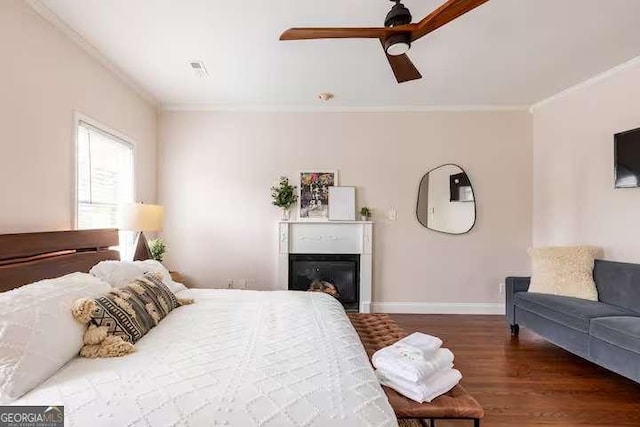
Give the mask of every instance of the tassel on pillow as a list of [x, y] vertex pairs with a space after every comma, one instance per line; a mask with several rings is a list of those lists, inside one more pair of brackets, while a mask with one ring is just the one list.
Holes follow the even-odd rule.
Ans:
[[[80, 352], [80, 356], [87, 358], [99, 358], [120, 357], [131, 353], [135, 351], [134, 345], [125, 341], [121, 337], [113, 336], [114, 335], [109, 336], [105, 334], [104, 338], [100, 343], [93, 345], [84, 345]], [[87, 336], [85, 333], [85, 340]]]
[[[125, 341], [120, 337], [108, 336], [108, 327], [99, 327], [95, 325], [90, 325], [85, 332], [83, 339], [84, 345], [80, 351], [80, 355], [87, 358], [95, 358], [120, 357], [131, 353], [135, 351], [134, 345]], [[72, 310], [72, 314], [77, 321], [83, 324], [88, 324], [91, 320], [93, 312], [97, 309], [97, 303], [93, 300], [84, 298], [75, 301]]]
[[108, 327], [99, 327], [95, 325], [90, 325], [84, 335], [84, 339], [83, 341], [85, 345], [95, 345], [99, 344], [104, 341], [107, 337], [108, 333]]
[[92, 313], [94, 312], [97, 307], [96, 302], [93, 300], [85, 298], [75, 300], [72, 310], [72, 314], [75, 319], [82, 324], [86, 324], [90, 322], [92, 317]]

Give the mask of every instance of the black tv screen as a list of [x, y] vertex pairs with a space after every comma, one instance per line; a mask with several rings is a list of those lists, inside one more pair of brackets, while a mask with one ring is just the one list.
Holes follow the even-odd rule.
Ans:
[[640, 128], [620, 133], [615, 135], [615, 188], [627, 188], [640, 187]]

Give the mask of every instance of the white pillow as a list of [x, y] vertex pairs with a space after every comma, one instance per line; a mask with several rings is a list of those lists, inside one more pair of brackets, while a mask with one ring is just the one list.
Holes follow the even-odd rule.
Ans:
[[163, 264], [155, 260], [147, 260], [143, 261], [136, 261], [133, 263], [141, 267], [145, 274], [149, 272], [154, 273], [158, 273], [161, 275], [163, 283], [165, 283], [174, 294], [180, 291], [187, 289], [185, 285], [181, 283], [173, 281], [170, 273]]
[[187, 288], [183, 284], [173, 281], [169, 272], [160, 262], [153, 260], [146, 260], [144, 261], [103, 261], [99, 263], [90, 270], [91, 274], [110, 284], [112, 286], [117, 288], [125, 286], [147, 273], [160, 273], [163, 283], [165, 283], [174, 294]]
[[117, 288], [125, 286], [135, 279], [142, 277], [144, 273], [140, 266], [136, 265], [132, 262], [126, 261], [102, 261], [96, 265], [90, 270], [90, 274]]
[[43, 382], [79, 353], [83, 345], [83, 337], [86, 327], [75, 320], [71, 313], [73, 302], [80, 298], [97, 298], [107, 293], [112, 289], [110, 285], [88, 274], [82, 273], [74, 273], [69, 275], [37, 282], [0, 294], [0, 404], [10, 403]]
[[169, 271], [159, 262], [155, 260], [146, 260], [144, 261], [135, 261], [134, 264], [139, 267], [143, 270], [144, 274], [149, 273], [157, 273], [161, 275], [163, 283], [164, 283], [175, 293], [174, 289], [171, 289], [171, 285], [173, 282]]

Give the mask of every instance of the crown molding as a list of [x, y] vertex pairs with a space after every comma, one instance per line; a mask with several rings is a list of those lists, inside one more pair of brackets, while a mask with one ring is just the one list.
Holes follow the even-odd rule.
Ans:
[[527, 105], [419, 105], [393, 106], [337, 106], [285, 105], [226, 105], [204, 104], [165, 104], [158, 107], [163, 111], [188, 112], [256, 112], [325, 113], [348, 112], [360, 112], [364, 113], [369, 112], [505, 112], [526, 111], [531, 107]]
[[61, 32], [71, 40], [85, 52], [103, 66], [114, 75], [123, 83], [147, 102], [157, 108], [158, 102], [152, 94], [143, 88], [109, 59], [99, 50], [90, 43], [56, 14], [39, 0], [25, 0], [25, 3], [31, 7], [35, 12]]
[[628, 61], [609, 69], [586, 80], [559, 92], [532, 105], [529, 112], [533, 113], [538, 109], [557, 100], [564, 98], [578, 91], [596, 85], [598, 83], [640, 64], [640, 55]]

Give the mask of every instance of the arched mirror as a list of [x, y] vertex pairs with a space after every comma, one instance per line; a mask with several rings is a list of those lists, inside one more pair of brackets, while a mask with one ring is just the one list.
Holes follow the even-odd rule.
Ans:
[[430, 171], [423, 177], [420, 184], [417, 205], [417, 217], [419, 222], [428, 229], [449, 234], [465, 234], [473, 228], [476, 218], [475, 196], [469, 177], [461, 167], [453, 164], [445, 164]]

